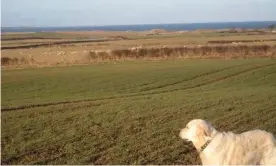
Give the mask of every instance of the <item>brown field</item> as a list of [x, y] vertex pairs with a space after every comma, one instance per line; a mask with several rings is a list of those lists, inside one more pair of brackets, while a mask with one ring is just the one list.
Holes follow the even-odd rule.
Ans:
[[129, 31], [87, 31], [65, 32], [49, 32], [27, 33], [5, 33], [1, 35], [2, 39], [1, 56], [2, 67], [7, 67], [11, 68], [18, 67], [36, 67], [58, 65], [63, 65], [82, 64], [99, 62], [112, 60], [153, 59], [182, 58], [221, 58], [225, 59], [236, 58], [267, 57], [275, 57], [276, 38], [276, 34], [270, 31], [264, 29], [260, 30], [207, 30], [185, 31], [167, 31], [159, 29], [141, 32]]

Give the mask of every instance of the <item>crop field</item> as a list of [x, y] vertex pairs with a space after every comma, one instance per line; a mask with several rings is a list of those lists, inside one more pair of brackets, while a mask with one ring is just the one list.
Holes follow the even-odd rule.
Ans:
[[220, 131], [232, 131], [237, 133], [253, 129], [264, 129], [276, 135], [276, 59], [263, 58], [252, 58], [248, 59], [231, 59], [227, 60], [217, 59], [183, 59], [119, 61], [113, 61], [89, 65], [62, 66], [42, 68], [29, 68], [12, 70], [8, 69], [2, 69], [1, 84], [2, 88], [1, 107], [1, 164], [201, 164], [198, 155], [192, 145], [180, 139], [178, 135], [181, 128], [192, 119], [199, 118], [208, 120]]
[[[159, 59], [170, 59], [174, 58], [185, 59], [208, 59], [212, 58], [219, 59], [249, 58], [262, 57], [276, 57], [276, 32], [265, 29], [258, 29], [260, 30], [248, 29], [202, 30], [190, 31], [168, 31], [160, 29], [155, 29], [148, 31], [84, 31], [52, 32], [20, 33], [5, 33], [1, 34], [2, 39], [1, 56], [2, 66], [6, 68], [19, 68], [34, 67], [57, 66], [98, 63], [104, 61], [116, 60]], [[98, 53], [94, 57], [94, 52]]]

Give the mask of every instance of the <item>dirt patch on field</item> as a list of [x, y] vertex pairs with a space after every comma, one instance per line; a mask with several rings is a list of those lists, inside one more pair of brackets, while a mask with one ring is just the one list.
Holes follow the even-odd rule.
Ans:
[[230, 44], [228, 43], [233, 44], [247, 43], [256, 42], [263, 42], [272, 41], [276, 41], [276, 39], [264, 39], [262, 40], [218, 40], [208, 41], [209, 44]]

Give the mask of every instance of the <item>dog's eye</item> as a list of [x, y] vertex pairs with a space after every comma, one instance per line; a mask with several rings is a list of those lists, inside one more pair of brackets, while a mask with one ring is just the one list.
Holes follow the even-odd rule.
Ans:
[[186, 126], [187, 129], [190, 129], [188, 128], [190, 127]]

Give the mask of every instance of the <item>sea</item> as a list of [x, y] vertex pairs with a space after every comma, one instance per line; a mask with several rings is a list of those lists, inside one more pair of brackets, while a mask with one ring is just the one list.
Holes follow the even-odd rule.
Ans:
[[2, 33], [9, 32], [43, 32], [64, 31], [91, 31], [95, 30], [112, 31], [143, 31], [155, 29], [164, 29], [170, 31], [190, 30], [207, 29], [217, 29], [236, 28], [257, 29], [262, 28], [266, 28], [270, 25], [276, 25], [276, 21], [253, 21], [249, 22], [224, 22], [202, 23], [186, 23], [164, 24], [154, 24], [126, 25], [119, 25], [97, 26], [78, 26], [56, 27], [1, 27], [1, 29]]

